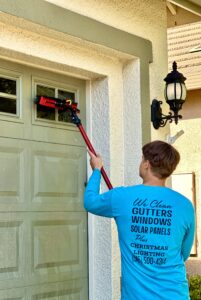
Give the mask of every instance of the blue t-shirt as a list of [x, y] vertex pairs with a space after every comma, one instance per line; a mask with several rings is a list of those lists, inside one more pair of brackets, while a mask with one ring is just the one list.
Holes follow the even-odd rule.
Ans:
[[193, 206], [189, 200], [182, 195], [166, 187], [140, 185], [128, 187], [123, 187], [115, 188], [103, 194], [99, 194], [101, 174], [99, 170], [94, 170], [86, 188], [84, 200], [84, 205], [86, 210], [96, 215], [107, 217], [115, 219], [117, 225], [121, 255], [122, 283], [121, 300], [185, 300], [190, 299], [189, 294], [188, 284], [186, 276], [185, 261], [189, 257], [194, 237], [194, 231], [195, 223]]

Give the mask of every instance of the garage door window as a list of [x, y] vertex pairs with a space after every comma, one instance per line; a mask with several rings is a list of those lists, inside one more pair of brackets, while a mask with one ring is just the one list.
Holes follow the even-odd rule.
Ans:
[[[37, 119], [41, 119], [49, 121], [61, 122], [66, 123], [71, 123], [71, 118], [69, 112], [63, 111], [56, 109], [46, 107], [39, 105], [37, 105], [37, 115], [36, 113]], [[64, 100], [65, 99], [69, 99], [73, 102], [75, 102], [75, 92], [70, 91], [63, 89], [55, 87], [51, 87], [46, 85], [40, 84], [36, 84], [36, 96], [56, 97], [57, 98]]]
[[18, 87], [18, 79], [0, 75], [0, 112], [5, 114], [14, 115], [18, 115], [17, 95]]

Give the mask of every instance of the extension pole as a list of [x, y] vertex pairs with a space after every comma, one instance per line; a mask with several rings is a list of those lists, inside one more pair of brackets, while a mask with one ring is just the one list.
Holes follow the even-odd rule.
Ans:
[[[67, 99], [65, 100], [57, 98], [42, 96], [37, 96], [34, 102], [43, 106], [54, 108], [57, 108], [64, 111], [70, 111], [71, 113], [71, 117], [72, 121], [78, 128], [79, 129], [82, 136], [90, 151], [96, 156], [98, 156], [97, 155], [85, 131], [82, 125], [80, 118], [77, 116], [77, 112], [81, 112], [77, 108], [77, 103], [72, 103], [72, 101]], [[101, 173], [104, 179], [106, 184], [109, 189], [113, 189], [113, 187], [103, 167], [101, 169]]]
[[[77, 123], [79, 124], [76, 124], [78, 128], [79, 129], [82, 136], [90, 151], [96, 156], [97, 156], [97, 155], [94, 148], [93, 147], [83, 127], [81, 123]], [[104, 179], [106, 184], [109, 189], [113, 189], [113, 187], [103, 167], [101, 169], [101, 173]]]

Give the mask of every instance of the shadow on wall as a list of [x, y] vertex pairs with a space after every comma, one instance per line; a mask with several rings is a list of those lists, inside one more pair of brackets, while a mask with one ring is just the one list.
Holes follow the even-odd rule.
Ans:
[[[196, 221], [197, 225], [196, 232], [194, 247], [192, 248], [193, 252], [192, 251], [193, 256], [189, 258], [186, 264], [187, 270], [189, 276], [200, 274], [201, 276], [201, 222], [200, 218], [201, 208], [201, 149], [201, 117], [189, 119], [181, 120], [178, 125], [172, 124], [170, 126], [170, 133], [173, 137], [179, 130], [183, 130], [184, 134], [179, 138], [176, 141], [174, 145], [177, 149], [181, 156], [181, 160], [177, 168], [175, 173], [179, 175], [180, 179], [179, 181], [180, 189], [180, 193], [184, 192], [187, 188], [186, 182], [182, 178], [187, 174], [191, 174], [192, 182], [189, 183], [189, 193], [191, 196], [187, 195], [188, 198], [190, 198], [194, 205], [196, 214]], [[174, 189], [177, 184], [173, 183]], [[182, 116], [183, 114], [183, 108], [182, 110]], [[201, 112], [201, 109], [198, 110]]]

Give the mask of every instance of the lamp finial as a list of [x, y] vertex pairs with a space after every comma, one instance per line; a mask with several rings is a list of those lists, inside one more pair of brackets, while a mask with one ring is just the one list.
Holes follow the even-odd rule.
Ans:
[[176, 71], [177, 69], [177, 64], [175, 60], [173, 63], [173, 71]]

